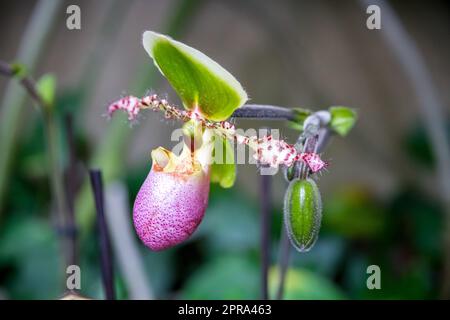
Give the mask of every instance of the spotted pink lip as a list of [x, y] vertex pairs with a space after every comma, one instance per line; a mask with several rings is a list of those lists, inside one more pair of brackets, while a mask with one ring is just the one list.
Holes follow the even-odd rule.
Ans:
[[154, 166], [142, 186], [135, 200], [133, 211], [134, 226], [139, 237], [144, 244], [152, 250], [157, 251], [169, 248], [178, 244], [188, 239], [198, 226], [202, 220], [208, 203], [209, 187], [209, 173], [206, 173], [201, 170], [190, 174], [182, 174], [155, 170]]

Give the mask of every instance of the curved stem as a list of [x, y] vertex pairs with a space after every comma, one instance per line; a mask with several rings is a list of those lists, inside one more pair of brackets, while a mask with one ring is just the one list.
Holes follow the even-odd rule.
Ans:
[[[16, 83], [12, 82], [7, 87], [0, 108], [0, 209], [1, 214], [5, 199], [5, 194], [10, 172], [9, 171], [17, 144], [17, 140], [20, 136], [20, 129], [23, 125], [25, 108], [25, 101], [26, 95], [22, 89]], [[22, 38], [16, 59], [27, 66], [29, 72], [33, 72], [41, 56], [48, 41], [52, 29], [60, 14], [60, 9], [64, 5], [64, 1], [44, 0], [40, 0], [36, 5], [30, 21]], [[21, 85], [28, 86], [27, 81]]]
[[[36, 89], [34, 80], [30, 77], [28, 76], [24, 76], [19, 81], [23, 88], [36, 103], [41, 106], [45, 106], [45, 103], [41, 98], [39, 94]], [[4, 61], [0, 60], [0, 74], [6, 77], [12, 78], [16, 76], [16, 72], [15, 68], [11, 65]]]
[[[44, 118], [44, 124], [47, 146], [46, 150], [49, 165], [48, 170], [50, 177], [50, 184], [52, 197], [56, 207], [55, 215], [56, 229], [62, 240], [61, 245], [61, 254], [63, 258], [63, 265], [67, 266], [74, 263], [74, 255], [72, 254], [74, 246], [74, 232], [73, 227], [67, 224], [70, 219], [69, 209], [67, 205], [67, 200], [64, 191], [64, 184], [63, 173], [61, 167], [60, 158], [58, 154], [58, 138], [60, 135], [52, 109], [41, 97], [38, 92], [33, 79], [27, 75], [18, 80], [25, 90], [37, 105], [42, 113]], [[4, 61], [0, 61], [0, 74], [9, 77], [16, 77], [16, 71], [13, 66], [8, 64]]]

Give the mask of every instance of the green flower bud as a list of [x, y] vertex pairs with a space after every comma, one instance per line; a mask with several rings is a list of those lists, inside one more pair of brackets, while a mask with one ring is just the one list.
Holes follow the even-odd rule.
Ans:
[[284, 210], [284, 219], [287, 232], [292, 245], [300, 252], [308, 252], [316, 242], [320, 228], [322, 215], [322, 203], [319, 190], [314, 180], [309, 178], [305, 180], [295, 179], [291, 181], [285, 195]]

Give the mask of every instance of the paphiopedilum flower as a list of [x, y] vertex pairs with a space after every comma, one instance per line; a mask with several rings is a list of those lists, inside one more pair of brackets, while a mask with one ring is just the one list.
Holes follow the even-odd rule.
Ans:
[[210, 182], [209, 175], [209, 165], [203, 165], [199, 160], [201, 152], [192, 152], [186, 147], [179, 157], [164, 148], [160, 147], [152, 151], [152, 167], [135, 200], [133, 211], [134, 226], [139, 237], [144, 244], [151, 249], [157, 251], [171, 247], [184, 241], [191, 236], [202, 220], [207, 206]]
[[[141, 98], [127, 96], [109, 105], [108, 112], [110, 116], [119, 109], [126, 112], [130, 121], [135, 121], [141, 111], [146, 109], [164, 112], [165, 118], [188, 122], [193, 129], [200, 131], [200, 140], [195, 139], [185, 147], [180, 157], [161, 147], [152, 151], [152, 167], [137, 196], [133, 210], [134, 224], [139, 237], [151, 250], [162, 250], [180, 243], [189, 238], [201, 222], [207, 206], [210, 180], [226, 188], [231, 187], [235, 180], [235, 166], [231, 142], [246, 145], [255, 152], [254, 156], [258, 163], [275, 167], [283, 166], [290, 167], [297, 162], [301, 161], [305, 163], [312, 173], [317, 173], [328, 165], [318, 154], [299, 152], [295, 146], [269, 136], [260, 138], [238, 134], [233, 124], [226, 120], [248, 100], [248, 96], [238, 81], [217, 63], [199, 51], [169, 37], [147, 30], [143, 35], [143, 46], [159, 70], [167, 79], [182, 101], [184, 109], [180, 109], [155, 95], [148, 95]], [[224, 148], [226, 154], [231, 154], [232, 162], [211, 164], [212, 152], [212, 137], [218, 138]], [[336, 121], [339, 132], [343, 135], [349, 127], [348, 121]], [[346, 110], [335, 109], [340, 113]], [[187, 126], [182, 129], [190, 131]]]

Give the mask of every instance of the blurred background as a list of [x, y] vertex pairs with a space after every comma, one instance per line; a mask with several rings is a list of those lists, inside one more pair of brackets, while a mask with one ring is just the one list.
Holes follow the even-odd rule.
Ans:
[[[0, 60], [24, 63], [35, 80], [50, 72], [56, 77], [56, 101], [54, 106], [59, 160], [65, 175], [65, 191], [77, 224], [76, 253], [72, 258], [81, 268], [81, 295], [99, 300], [104, 297], [100, 266], [98, 232], [95, 226], [95, 213], [87, 169], [95, 166], [103, 171], [106, 194], [106, 213], [113, 244], [115, 283], [118, 298], [257, 299], [261, 297], [260, 194], [261, 178], [255, 165], [239, 165], [236, 185], [229, 190], [212, 185], [209, 206], [202, 224], [188, 242], [163, 252], [151, 252], [139, 242], [132, 229], [131, 210], [134, 199], [151, 166], [150, 151], [159, 146], [172, 147], [171, 132], [180, 125], [154, 113], [146, 113], [132, 128], [123, 114], [109, 121], [104, 117], [106, 105], [125, 93], [140, 96], [151, 90], [180, 105], [178, 98], [154, 66], [141, 44], [142, 31], [152, 30], [167, 34], [200, 50], [221, 64], [239, 80], [250, 96], [251, 102], [318, 110], [337, 104], [355, 108], [359, 118], [355, 127], [346, 138], [335, 137], [323, 155], [332, 165], [318, 180], [324, 205], [323, 223], [318, 242], [309, 253], [292, 252], [285, 287], [285, 299], [430, 299], [449, 296], [449, 245], [445, 245], [446, 225], [450, 226], [449, 194], [445, 188], [448, 164], [444, 162], [450, 134], [448, 113], [450, 102], [450, 5], [445, 1], [388, 1], [415, 47], [405, 50], [414, 56], [416, 50], [429, 78], [417, 79], [430, 89], [423, 94], [408, 71], [412, 61], [401, 58], [383, 33], [389, 22], [381, 6], [381, 31], [366, 28], [366, 2], [353, 0], [343, 1], [203, 1], [199, 0], [143, 1], [134, 0], [70, 1], [41, 0], [0, 2]], [[55, 299], [64, 295], [66, 278], [61, 232], [56, 226], [43, 117], [16, 81], [2, 77], [0, 83], [0, 299]], [[273, 297], [278, 283], [278, 265], [283, 196], [287, 186], [282, 174], [272, 177], [269, 291]], [[298, 133], [283, 122], [237, 119], [237, 126], [244, 128], [277, 127], [286, 141], [295, 142]], [[81, 8], [81, 30], [68, 30], [66, 8], [75, 3]], [[373, 263], [381, 268], [381, 290], [368, 290], [366, 268]], [[432, 127], [427, 119], [434, 119], [434, 126], [445, 129], [447, 140], [438, 146], [431, 137]]]

